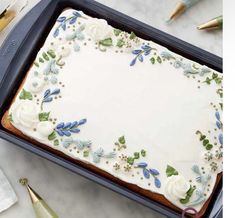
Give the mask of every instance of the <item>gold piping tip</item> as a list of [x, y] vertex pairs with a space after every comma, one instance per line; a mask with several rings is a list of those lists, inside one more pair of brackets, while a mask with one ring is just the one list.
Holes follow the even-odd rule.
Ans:
[[199, 30], [211, 29], [215, 29], [219, 28], [219, 27], [218, 23], [216, 19], [212, 20], [203, 24], [200, 25], [196, 28]]
[[42, 199], [28, 184], [28, 179], [26, 178], [20, 178], [19, 181], [20, 184], [24, 186], [26, 186], [27, 189], [29, 193], [32, 203], [35, 203]]
[[31, 200], [33, 204], [43, 199], [42, 198], [27, 184], [26, 187], [29, 193]]
[[167, 22], [169, 23], [184, 12], [186, 9], [186, 5], [181, 2], [179, 2], [176, 6], [174, 10], [172, 12], [168, 21]]

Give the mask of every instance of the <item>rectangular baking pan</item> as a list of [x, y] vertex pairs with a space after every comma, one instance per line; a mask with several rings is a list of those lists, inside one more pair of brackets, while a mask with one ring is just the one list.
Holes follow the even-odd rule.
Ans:
[[[94, 17], [106, 19], [108, 23], [115, 27], [129, 32], [134, 31], [140, 37], [145, 39], [154, 41], [159, 44], [166, 47], [170, 50], [192, 60], [205, 65], [222, 73], [222, 58], [214, 55], [163, 32], [134, 19], [92, 0], [43, 0], [33, 8], [18, 24], [5, 41], [0, 50], [0, 119], [8, 108], [20, 84], [31, 64], [34, 60], [38, 51], [42, 46], [50, 30], [60, 13], [66, 8], [71, 7], [75, 9], [80, 10], [89, 15]], [[6, 130], [0, 124], [0, 137], [34, 153], [58, 164], [93, 181], [142, 204], [170, 218], [180, 217], [179, 213], [157, 202], [153, 201], [99, 175], [71, 162], [64, 158], [56, 155], [12, 134]], [[221, 217], [222, 207], [222, 179], [213, 195], [209, 205], [207, 211], [203, 217], [213, 218]]]

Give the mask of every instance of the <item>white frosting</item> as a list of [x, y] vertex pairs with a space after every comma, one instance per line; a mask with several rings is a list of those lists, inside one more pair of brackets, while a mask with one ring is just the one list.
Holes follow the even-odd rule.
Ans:
[[[46, 82], [41, 90], [30, 87], [33, 81], [43, 79], [45, 70], [51, 62], [45, 61], [30, 69], [23, 88], [32, 92], [38, 91], [31, 101], [19, 99], [19, 94], [10, 109], [14, 126], [25, 134], [74, 158], [91, 164], [126, 182], [133, 184], [152, 192], [161, 194], [178, 207], [183, 209], [187, 207], [178, 200], [184, 198], [189, 186], [188, 180], [192, 180], [192, 184], [201, 189], [202, 185], [195, 180], [199, 176], [191, 169], [193, 165], [199, 165], [201, 171], [211, 176], [210, 189], [205, 191], [207, 200], [211, 194], [218, 174], [222, 170], [221, 166], [215, 173], [211, 171], [210, 162], [205, 162], [202, 154], [206, 150], [195, 131], [199, 130], [206, 135], [208, 139], [213, 146], [212, 153], [219, 149], [218, 135], [223, 131], [215, 128], [215, 109], [211, 104], [211, 102], [221, 111], [218, 105], [222, 100], [216, 92], [221, 86], [212, 81], [210, 86], [203, 82], [207, 77], [211, 78], [214, 71], [210, 70], [205, 75], [201, 72], [188, 77], [184, 75], [184, 69], [180, 67], [182, 63], [190, 70], [191, 61], [171, 52], [172, 59], [165, 55], [153, 65], [150, 61], [151, 56], [157, 58], [163, 52], [169, 52], [167, 49], [153, 42], [140, 39], [141, 44], [145, 43], [155, 49], [149, 54], [143, 56], [143, 63], [140, 56], [133, 67], [129, 65], [137, 55], [125, 51], [125, 46], [120, 48], [116, 46], [117, 38], [113, 33], [113, 29], [106, 21], [86, 16], [87, 20], [78, 17], [78, 21], [64, 31], [60, 27], [60, 32], [58, 38], [53, 36], [60, 23], [55, 24], [44, 45], [38, 53], [36, 60], [51, 48], [57, 55], [56, 60], [59, 66], [55, 65], [55, 73], [47, 71], [49, 77], [56, 76], [57, 83]], [[139, 152], [144, 149], [147, 156], [141, 156], [133, 163], [146, 162], [148, 170], [152, 168], [158, 170], [160, 174], [156, 176], [161, 183], [161, 187], [156, 187], [154, 176], [143, 175], [143, 169], [131, 167], [130, 172], [126, 171], [128, 167], [125, 157], [132, 157], [134, 152]], [[60, 122], [64, 123], [78, 121], [84, 118], [88, 119], [86, 123], [79, 126], [80, 132], [76, 131], [67, 136], [61, 136], [55, 131], [56, 142], [48, 137]], [[97, 42], [108, 38], [112, 37], [112, 46], [106, 46], [106, 52], [100, 51]], [[46, 89], [54, 90], [60, 89], [59, 94], [52, 95], [51, 101], [42, 103]], [[179, 172], [179, 176], [166, 177], [166, 165], [171, 165]], [[85, 28], [76, 39], [66, 40], [64, 39], [82, 26]], [[42, 112], [50, 112], [50, 120], [39, 122], [37, 115]], [[120, 152], [115, 142], [124, 134], [126, 149], [122, 148]], [[73, 14], [74, 10], [65, 10], [61, 16], [69, 17]], [[138, 42], [132, 44], [132, 50], [141, 49]], [[85, 145], [90, 145], [92, 152], [86, 156], [83, 152], [89, 150]], [[200, 210], [203, 205], [203, 202], [195, 206], [195, 210]], [[205, 68], [203, 66], [196, 64], [196, 68]], [[192, 200], [197, 198], [194, 191]], [[39, 75], [35, 76], [34, 71], [38, 71]], [[116, 156], [111, 153], [115, 148]], [[173, 66], [179, 64], [179, 69]], [[216, 162], [221, 164], [221, 159]], [[84, 33], [84, 38], [80, 36]], [[70, 134], [67, 130], [66, 134]]]
[[21, 127], [31, 128], [35, 126], [39, 121], [38, 115], [39, 113], [39, 109], [32, 101], [26, 100], [20, 100], [22, 101], [18, 101], [11, 107], [12, 117], [12, 118], [16, 124], [23, 126]]
[[65, 57], [69, 56], [69, 55], [71, 51], [69, 47], [64, 45], [60, 45], [57, 49], [58, 54], [63, 57]]
[[52, 42], [54, 43], [49, 43], [48, 45], [48, 49], [57, 50], [58, 48], [59, 47], [64, 45], [65, 43], [66, 45], [66, 39], [62, 38], [64, 39], [58, 40], [60, 39], [56, 39]]
[[33, 77], [29, 82], [27, 87], [29, 91], [31, 91], [33, 93], [37, 93], [42, 91], [45, 85], [45, 81], [41, 78], [37, 77]]
[[93, 18], [86, 26], [86, 28], [85, 30], [88, 36], [90, 36], [94, 41], [99, 42], [97, 41], [102, 40], [111, 37], [113, 34], [113, 28], [107, 24], [107, 21], [102, 19]]
[[165, 195], [166, 197], [175, 201], [182, 199], [185, 199], [187, 192], [190, 188], [190, 184], [189, 183], [183, 176], [179, 175], [174, 175], [167, 178], [165, 186]]
[[54, 124], [53, 126], [52, 122], [46, 121], [41, 121], [43, 122], [39, 122], [37, 126], [37, 130], [42, 136], [47, 138], [48, 136], [48, 132], [49, 134], [49, 135], [53, 132], [54, 128]]

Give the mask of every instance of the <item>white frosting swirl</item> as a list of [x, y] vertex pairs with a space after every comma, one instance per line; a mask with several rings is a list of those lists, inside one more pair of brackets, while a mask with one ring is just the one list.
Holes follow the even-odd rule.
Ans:
[[39, 122], [37, 126], [37, 130], [41, 135], [46, 137], [52, 133], [54, 129], [54, 124], [53, 126], [52, 122], [46, 121], [41, 121], [43, 122]]
[[27, 85], [29, 91], [31, 91], [33, 93], [37, 93], [42, 91], [44, 87], [45, 83], [46, 82], [42, 79], [44, 78], [34, 77], [32, 78], [31, 78]]
[[187, 192], [190, 188], [190, 184], [189, 183], [183, 176], [179, 175], [174, 175], [172, 176], [167, 178], [165, 186], [165, 196], [169, 199], [176, 200], [184, 199], [186, 196]]
[[88, 23], [86, 26], [85, 30], [88, 35], [95, 41], [97, 42], [104, 39], [111, 37], [112, 37], [113, 33], [113, 30], [111, 26], [109, 25], [108, 24], [106, 20], [94, 18], [93, 20], [92, 18], [92, 22]]
[[39, 121], [38, 115], [39, 113], [39, 109], [33, 101], [27, 100], [20, 100], [13, 104], [11, 110], [13, 122], [16, 124], [22, 125], [23, 127], [30, 128], [34, 127]]

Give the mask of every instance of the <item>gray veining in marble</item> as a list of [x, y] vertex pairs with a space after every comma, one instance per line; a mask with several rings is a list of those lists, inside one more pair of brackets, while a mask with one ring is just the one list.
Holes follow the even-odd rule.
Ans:
[[[126, 218], [161, 218], [163, 216], [124, 197], [98, 185], [57, 165], [17, 147], [0, 139], [0, 166], [8, 177], [16, 192], [19, 198], [19, 202], [8, 210], [0, 214], [0, 218], [34, 218], [34, 214], [29, 197], [25, 188], [18, 184], [18, 179], [23, 176], [28, 177], [31, 184], [58, 214], [61, 218], [117, 218], [121, 217]], [[177, 0], [116, 0], [98, 0], [102, 3], [162, 30], [220, 56], [222, 55], [222, 31], [208, 32], [201, 32], [196, 30], [197, 25], [214, 17], [222, 14], [222, 0], [203, 0], [194, 7], [190, 9], [176, 21], [170, 25], [166, 25], [165, 21]], [[0, 33], [0, 44], [1, 44], [13, 26], [20, 18], [18, 16], [6, 30]], [[30, 0], [26, 9], [21, 16], [35, 4], [40, 0]]]

